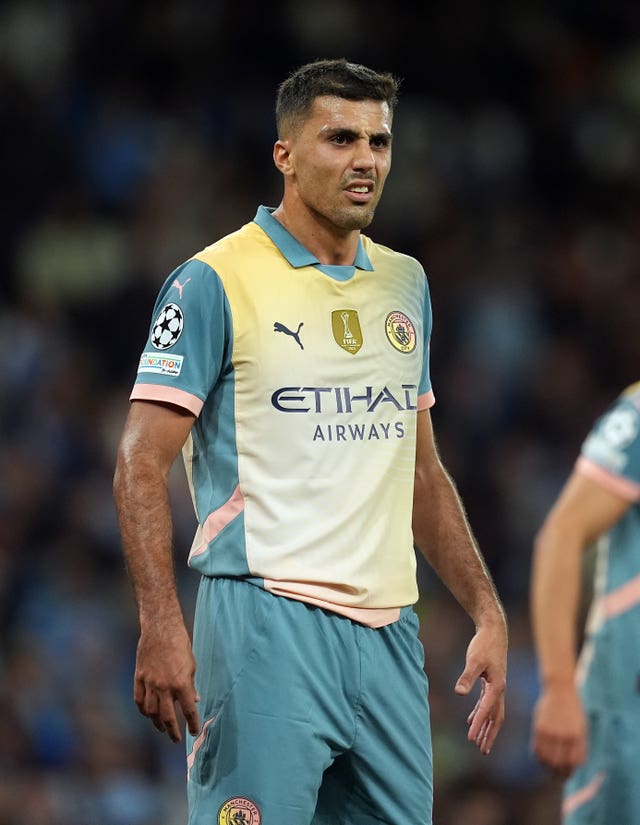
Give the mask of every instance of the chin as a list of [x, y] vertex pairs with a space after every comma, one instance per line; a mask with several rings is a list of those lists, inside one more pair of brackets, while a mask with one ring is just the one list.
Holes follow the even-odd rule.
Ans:
[[356, 230], [363, 229], [370, 225], [373, 220], [374, 214], [374, 210], [351, 211], [337, 217], [335, 222], [340, 228], [348, 230]]

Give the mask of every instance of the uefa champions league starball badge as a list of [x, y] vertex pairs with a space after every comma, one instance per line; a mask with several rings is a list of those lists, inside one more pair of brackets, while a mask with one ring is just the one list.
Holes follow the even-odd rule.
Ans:
[[161, 310], [153, 324], [151, 335], [151, 343], [156, 349], [163, 350], [170, 348], [178, 341], [182, 332], [184, 325], [184, 317], [182, 311], [178, 305], [174, 303], [168, 303]]

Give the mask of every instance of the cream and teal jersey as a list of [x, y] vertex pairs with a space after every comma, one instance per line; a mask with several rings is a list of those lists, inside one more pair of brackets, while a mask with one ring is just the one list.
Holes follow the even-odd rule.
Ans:
[[639, 727], [640, 723], [640, 382], [628, 388], [596, 423], [583, 445], [576, 467], [577, 472], [590, 478], [629, 505], [622, 517], [598, 542], [594, 594], [578, 671], [581, 692], [588, 721], [589, 748], [587, 760], [574, 771], [563, 788], [563, 825], [636, 825], [640, 820], [640, 791], [637, 780], [637, 766], [640, 755]]
[[623, 516], [599, 542], [593, 601], [588, 622], [586, 640], [580, 663], [580, 677], [586, 705], [593, 710], [615, 709], [640, 713], [640, 382], [629, 387], [597, 422], [585, 442], [576, 466], [577, 471], [591, 478], [630, 505]]
[[430, 407], [434, 400], [429, 375], [430, 303], [426, 275], [418, 262], [361, 236], [353, 266], [323, 266], [271, 215], [272, 210], [260, 206], [254, 220], [200, 252], [172, 273], [160, 291], [131, 399], [176, 404], [198, 416], [182, 452], [199, 525], [189, 556], [189, 565], [207, 576], [242, 577], [276, 594], [312, 603], [372, 626], [386, 625], [417, 599], [416, 564], [411, 525], [418, 410]]

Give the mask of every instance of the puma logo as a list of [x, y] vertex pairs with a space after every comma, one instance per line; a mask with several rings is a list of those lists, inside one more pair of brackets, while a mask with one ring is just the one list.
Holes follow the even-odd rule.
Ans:
[[182, 294], [183, 290], [187, 284], [191, 281], [191, 278], [187, 278], [187, 280], [182, 285], [176, 278], [174, 281], [172, 285], [178, 289], [180, 299], [182, 299]]
[[294, 332], [289, 329], [283, 324], [279, 322], [274, 322], [274, 326], [273, 328], [274, 332], [281, 332], [291, 336], [298, 344], [303, 351], [304, 347], [300, 339], [299, 335], [301, 327], [304, 325], [303, 322], [300, 322], [296, 332]]

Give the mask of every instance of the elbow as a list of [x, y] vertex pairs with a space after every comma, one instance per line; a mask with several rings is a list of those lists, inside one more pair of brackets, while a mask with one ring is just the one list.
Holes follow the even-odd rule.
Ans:
[[130, 490], [135, 489], [141, 480], [141, 476], [145, 474], [149, 458], [148, 454], [139, 448], [139, 443], [125, 433], [122, 438], [118, 447], [112, 485], [113, 496], [118, 507]]
[[127, 478], [129, 474], [131, 463], [128, 457], [126, 448], [122, 442], [118, 449], [112, 484], [112, 492], [117, 507], [120, 503], [125, 495], [125, 490], [127, 486]]
[[534, 558], [538, 558], [545, 553], [552, 552], [555, 547], [560, 548], [568, 543], [568, 536], [562, 525], [557, 523], [557, 519], [551, 517], [547, 517], [534, 536], [533, 545], [533, 552]]

